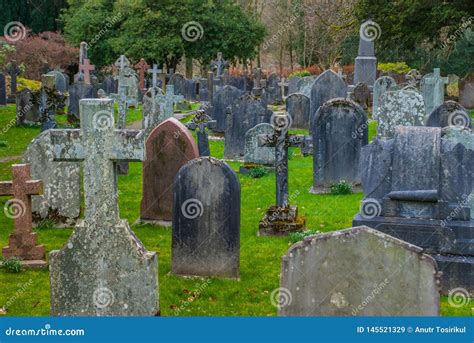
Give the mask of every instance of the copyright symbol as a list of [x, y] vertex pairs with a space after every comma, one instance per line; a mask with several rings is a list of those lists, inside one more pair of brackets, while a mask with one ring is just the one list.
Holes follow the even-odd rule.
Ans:
[[408, 327], [407, 330], [408, 333], [412, 333], [413, 332], [413, 328], [412, 327]]

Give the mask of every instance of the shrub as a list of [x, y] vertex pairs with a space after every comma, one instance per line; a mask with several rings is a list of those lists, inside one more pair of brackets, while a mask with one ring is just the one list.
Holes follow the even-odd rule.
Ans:
[[17, 80], [17, 90], [18, 92], [26, 88], [27, 88], [33, 91], [37, 91], [41, 89], [41, 82], [33, 80], [26, 79], [21, 77], [20, 76]]
[[342, 195], [349, 194], [353, 193], [352, 185], [346, 181], [344, 180], [342, 180], [335, 184], [332, 184], [330, 188], [331, 188], [331, 193], [334, 194]]
[[6, 259], [5, 258], [0, 256], [0, 266], [10, 273], [18, 273], [22, 271], [21, 259], [14, 257]]
[[268, 173], [267, 169], [266, 169], [262, 167], [254, 167], [250, 169], [249, 174], [252, 178], [260, 178], [264, 176]]
[[389, 63], [380, 63], [377, 68], [378, 70], [386, 72], [391, 72], [399, 74], [407, 74], [412, 68], [407, 65], [406, 62], [391, 62]]
[[297, 232], [293, 232], [289, 234], [289, 238], [291, 243], [295, 243], [299, 241], [301, 241], [306, 237], [318, 234], [321, 231], [315, 230], [304, 230], [306, 231]]
[[8, 146], [8, 142], [3, 140], [0, 140], [0, 147], [7, 147]]
[[299, 77], [304, 77], [309, 76], [312, 74], [309, 71], [305, 70], [301, 70], [299, 71], [295, 71], [288, 75], [288, 78]]

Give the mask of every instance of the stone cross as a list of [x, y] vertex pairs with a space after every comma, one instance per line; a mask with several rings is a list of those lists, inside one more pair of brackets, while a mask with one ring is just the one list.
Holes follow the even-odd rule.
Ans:
[[157, 99], [159, 103], [163, 103], [163, 111], [166, 119], [173, 116], [174, 110], [174, 103], [176, 103], [181, 101], [185, 98], [181, 95], [175, 95], [174, 92], [174, 85], [168, 85], [166, 89], [166, 91], [165, 95], [156, 95]]
[[29, 164], [14, 164], [12, 167], [12, 181], [6, 181], [0, 182], [0, 195], [12, 195], [15, 199], [8, 200], [5, 206], [5, 212], [9, 217], [14, 219], [14, 231], [9, 238], [9, 245], [3, 248], [2, 253], [5, 258], [16, 257], [21, 259], [23, 265], [33, 268], [41, 268], [47, 265], [44, 260], [45, 251], [43, 245], [36, 245], [36, 233], [32, 232], [32, 208], [31, 195], [39, 195], [43, 193], [43, 185], [41, 180], [31, 180]]
[[289, 84], [283, 76], [280, 82], [278, 82], [278, 84], [281, 88], [281, 95], [284, 100], [287, 96], [286, 95], [287, 92], [285, 91], [289, 88], [286, 88], [290, 85]]
[[17, 91], [17, 77], [20, 73], [21, 71], [18, 65], [16, 60], [12, 60], [8, 67], [7, 66], [7, 71], [11, 78], [10, 85], [10, 91], [11, 97], [15, 95]]
[[130, 62], [129, 61], [125, 55], [121, 55], [116, 61], [114, 64], [118, 69], [119, 67], [119, 71], [122, 71], [125, 67], [129, 67], [130, 66]]
[[118, 102], [118, 128], [120, 129], [124, 129], [125, 127], [126, 119], [126, 115], [127, 109], [129, 104], [133, 103], [134, 99], [133, 98], [128, 96], [128, 85], [125, 85], [121, 84], [123, 85], [119, 85], [118, 95], [113, 93], [108, 96]]
[[223, 75], [224, 69], [229, 66], [229, 63], [223, 59], [222, 54], [222, 52], [218, 52], [217, 55], [217, 59], [210, 64], [216, 68], [216, 77], [219, 78]]
[[286, 208], [289, 206], [288, 199], [288, 148], [302, 146], [304, 143], [304, 135], [293, 135], [288, 133], [291, 122], [289, 115], [285, 113], [274, 115], [273, 119], [274, 133], [271, 135], [258, 135], [259, 146], [270, 147], [275, 147], [275, 161], [276, 183], [276, 193], [277, 207]]
[[198, 144], [199, 152], [200, 156], [210, 156], [210, 152], [209, 145], [208, 136], [206, 128], [212, 129], [216, 127], [217, 121], [211, 119], [211, 117], [206, 114], [206, 110], [209, 105], [205, 105], [198, 110], [193, 118], [190, 122], [186, 123], [186, 127], [191, 130], [195, 130], [198, 140]]
[[145, 59], [141, 58], [140, 61], [134, 66], [138, 69], [139, 75], [139, 81], [140, 89], [142, 90], [146, 89], [145, 82], [145, 74], [150, 66], [146, 63]]
[[82, 73], [83, 73], [84, 77], [84, 82], [87, 84], [91, 84], [90, 71], [94, 71], [95, 69], [95, 65], [91, 65], [90, 62], [91, 61], [87, 58], [84, 58], [82, 64], [80, 64], [79, 68]]
[[152, 74], [152, 87], [153, 89], [157, 87], [157, 81], [158, 73], [162, 72], [158, 69], [158, 65], [157, 64], [153, 64], [153, 68], [146, 71], [151, 74]]

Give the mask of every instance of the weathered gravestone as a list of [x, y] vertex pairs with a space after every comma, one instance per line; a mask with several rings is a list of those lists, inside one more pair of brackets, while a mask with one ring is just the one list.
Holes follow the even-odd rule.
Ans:
[[423, 97], [425, 104], [426, 115], [429, 115], [433, 110], [444, 102], [444, 85], [448, 82], [447, 78], [440, 77], [440, 68], [434, 68], [433, 72], [426, 75], [422, 78], [421, 85], [421, 89]]
[[315, 119], [312, 123], [313, 141], [313, 185], [311, 192], [317, 193], [329, 191], [330, 186], [343, 180], [356, 186], [360, 183], [360, 176], [358, 169], [361, 148], [368, 143], [368, 129], [367, 116], [364, 110], [356, 103], [348, 99], [339, 98], [330, 100], [320, 107], [316, 114]]
[[155, 252], [148, 252], [131, 230], [126, 220], [120, 219], [118, 203], [117, 177], [115, 164], [119, 161], [144, 161], [144, 133], [137, 130], [115, 130], [113, 102], [111, 99], [87, 99], [80, 102], [81, 130], [49, 130], [56, 161], [83, 161], [84, 169], [85, 220], [79, 223], [63, 249], [50, 252], [51, 314], [58, 316], [155, 316], [159, 311], [157, 295], [158, 260]]
[[142, 126], [145, 131], [145, 135], [148, 137], [149, 133], [158, 125], [165, 120], [163, 112], [161, 105], [157, 100], [157, 95], [164, 95], [161, 89], [157, 87], [152, 87], [143, 95], [143, 107], [142, 112], [143, 116], [142, 121]]
[[6, 82], [5, 75], [2, 73], [0, 73], [0, 106], [6, 105], [7, 104], [6, 91]]
[[469, 292], [473, 292], [474, 278], [472, 271], [474, 264], [474, 222], [470, 217], [470, 206], [468, 200], [473, 188], [474, 154], [474, 143], [470, 147], [455, 139], [443, 139], [440, 128], [400, 126], [395, 129], [395, 138], [387, 141], [375, 140], [363, 149], [360, 166], [364, 191], [364, 199], [361, 204], [360, 213], [354, 217], [353, 225], [366, 225], [420, 247], [433, 256], [442, 272], [441, 285], [444, 295], [457, 286], [466, 288]]
[[354, 75], [353, 84], [358, 84], [359, 82], [363, 82], [371, 88], [374, 84], [377, 77], [377, 60], [375, 56], [374, 41], [378, 38], [378, 34], [380, 34], [380, 27], [377, 31], [376, 23], [370, 20], [369, 20], [362, 23], [360, 27], [359, 34], [360, 37], [358, 55], [355, 60], [354, 71]]
[[195, 158], [199, 157], [198, 148], [192, 136], [189, 131], [184, 125], [174, 118], [169, 118], [153, 129], [147, 138], [146, 143], [146, 158], [143, 164], [143, 192], [140, 217], [142, 221], [147, 222], [147, 221], [164, 222], [163, 225], [172, 220], [173, 186], [173, 181], [180, 168], [189, 161]]
[[109, 76], [105, 77], [102, 83], [102, 87], [105, 92], [106, 96], [107, 95], [114, 93], [118, 93], [118, 80], [115, 80], [112, 76]]
[[275, 155], [274, 148], [268, 147], [259, 146], [258, 135], [269, 135], [273, 134], [273, 126], [268, 123], [261, 123], [250, 129], [246, 132], [245, 137], [245, 144], [244, 161], [246, 165], [260, 165], [273, 166], [275, 161]]
[[369, 87], [363, 82], [359, 82], [353, 89], [350, 94], [350, 98], [358, 104], [365, 110], [369, 109], [370, 103], [370, 95], [371, 95]]
[[181, 95], [175, 94], [173, 85], [169, 84], [166, 88], [166, 93], [163, 95], [159, 92], [155, 94], [156, 100], [160, 105], [162, 109], [163, 113], [163, 119], [167, 119], [173, 117], [174, 113], [174, 107], [175, 103], [182, 101], [184, 97]]
[[54, 80], [56, 90], [62, 93], [64, 93], [68, 91], [68, 87], [69, 85], [66, 77], [61, 71], [57, 70], [54, 70], [49, 72], [45, 75], [53, 75], [55, 78], [55, 82]]
[[438, 276], [436, 262], [428, 255], [424, 255], [421, 248], [364, 226], [308, 237], [292, 246], [282, 260], [280, 286], [277, 301], [279, 316], [439, 316], [440, 297], [438, 290]]
[[239, 159], [244, 155], [245, 145], [245, 133], [250, 129], [256, 125], [265, 122], [269, 122], [271, 111], [268, 111], [256, 98], [249, 94], [245, 94], [240, 97], [232, 104], [230, 113], [227, 113], [226, 120], [225, 140], [224, 155], [226, 159]]
[[80, 121], [80, 114], [79, 103], [81, 99], [86, 99], [93, 98], [93, 86], [84, 82], [84, 80], [80, 77], [78, 81], [69, 86], [69, 95], [68, 116], [68, 120], [73, 121]]
[[80, 215], [81, 209], [81, 182], [80, 165], [76, 162], [55, 162], [53, 148], [50, 137], [49, 132], [41, 132], [29, 145], [23, 157], [23, 161], [30, 164], [31, 168], [31, 174], [33, 178], [42, 180], [44, 191], [42, 195], [36, 195], [32, 197], [32, 208], [34, 220], [38, 222], [46, 218], [50, 219], [61, 225], [72, 226]]
[[17, 93], [16, 100], [16, 125], [20, 126], [26, 124], [38, 124], [40, 121], [40, 113], [38, 104], [38, 100], [39, 96], [38, 92], [33, 92], [26, 88]]
[[305, 76], [307, 77], [300, 78], [297, 85], [297, 92], [301, 93], [305, 95], [310, 98], [311, 98], [311, 91], [312, 87], [318, 76]]
[[301, 79], [301, 77], [296, 76], [292, 76], [292, 77], [288, 79], [288, 95], [290, 95], [299, 91], [298, 84]]
[[118, 76], [117, 76], [119, 92], [120, 92], [120, 86], [128, 86], [127, 91], [127, 96], [129, 100], [129, 106], [137, 106], [140, 97], [139, 84], [138, 77], [135, 71], [131, 68], [129, 60], [122, 54], [116, 61], [114, 65], [118, 68], [119, 72]]
[[7, 66], [6, 70], [8, 74], [10, 77], [10, 94], [8, 98], [8, 102], [15, 102], [15, 98], [17, 91], [17, 78], [19, 74], [20, 76], [21, 70], [16, 60], [12, 60]]
[[291, 117], [293, 122], [292, 127], [299, 129], [309, 129], [310, 104], [310, 99], [306, 96], [302, 94], [298, 93], [294, 93], [289, 95], [286, 99], [286, 110]]
[[14, 231], [9, 237], [9, 244], [1, 250], [4, 258], [8, 258], [15, 257], [20, 259], [23, 266], [31, 268], [44, 268], [48, 264], [44, 261], [45, 253], [44, 245], [36, 245], [37, 238], [36, 235], [32, 230], [32, 217], [31, 196], [41, 194], [43, 189], [41, 180], [32, 180], [30, 174], [30, 166], [27, 164], [14, 164], [12, 167], [12, 181], [0, 181], [0, 196], [9, 195], [14, 197], [5, 203], [4, 211], [6, 216], [14, 220]]
[[240, 244], [240, 186], [238, 177], [228, 165], [217, 159], [210, 157], [202, 157], [191, 161], [181, 168], [176, 176], [174, 184], [171, 272], [178, 275], [195, 276], [213, 276], [239, 278]]
[[386, 92], [382, 97], [381, 100], [376, 117], [378, 124], [377, 137], [381, 139], [389, 139], [393, 137], [396, 126], [423, 126], [425, 115], [425, 108], [423, 98], [419, 93], [411, 89], [407, 88], [402, 90]]
[[474, 107], [474, 73], [470, 73], [470, 74], [465, 77], [465, 78], [460, 80], [459, 85], [459, 103], [464, 107], [469, 109], [473, 109]]
[[206, 103], [197, 110], [195, 115], [190, 122], [186, 123], [186, 127], [191, 130], [195, 130], [197, 138], [199, 154], [201, 157], [206, 156], [210, 156], [210, 151], [209, 144], [207, 128], [211, 129], [215, 127], [216, 121], [212, 120], [210, 116], [205, 113], [208, 111], [208, 103]]
[[[180, 73], [175, 73], [170, 77], [168, 85], [169, 84], [174, 86], [175, 95], [176, 94], [184, 96], [186, 95], [186, 80], [183, 75], [179, 74]], [[191, 99], [185, 98], [189, 100]]]
[[224, 132], [226, 125], [226, 111], [227, 107], [232, 105], [239, 97], [243, 95], [243, 91], [242, 91], [235, 87], [228, 85], [226, 85], [219, 90], [214, 94], [211, 109], [211, 116], [216, 122], [216, 126], [214, 129], [215, 132]]
[[216, 77], [219, 78], [223, 76], [224, 72], [225, 69], [229, 67], [229, 63], [225, 60], [224, 60], [222, 56], [222, 52], [218, 52], [217, 55], [217, 59], [212, 62], [211, 65], [212, 69], [216, 71]]
[[451, 100], [448, 100], [433, 110], [433, 111], [428, 117], [426, 122], [426, 126], [431, 127], [440, 127], [457, 126], [467, 128], [471, 128], [471, 118], [466, 109], [456, 102]]
[[372, 112], [372, 118], [376, 120], [378, 111], [380, 105], [381, 99], [388, 91], [394, 91], [397, 87], [397, 83], [392, 77], [388, 76], [382, 76], [375, 81], [373, 89]]
[[275, 105], [275, 104], [279, 104], [283, 101], [282, 100], [281, 86], [279, 85], [280, 79], [279, 75], [273, 73], [268, 76], [267, 80], [266, 89], [268, 104]]
[[328, 70], [318, 76], [318, 77], [311, 86], [311, 91], [310, 98], [311, 102], [310, 115], [310, 130], [312, 130], [313, 122], [316, 117], [316, 113], [323, 104], [329, 100], [336, 98], [345, 98], [347, 93], [347, 87], [344, 81], [335, 73], [331, 70]]

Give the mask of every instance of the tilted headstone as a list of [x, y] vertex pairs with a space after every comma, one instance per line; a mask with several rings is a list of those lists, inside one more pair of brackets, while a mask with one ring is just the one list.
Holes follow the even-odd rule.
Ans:
[[420, 248], [364, 226], [347, 229], [308, 237], [292, 246], [282, 258], [280, 285], [277, 304], [280, 316], [438, 316], [440, 311], [440, 298], [438, 290], [438, 276], [436, 262]]
[[310, 114], [310, 130], [313, 125], [312, 123], [315, 118], [316, 114], [318, 110], [323, 104], [329, 100], [336, 98], [345, 98], [347, 93], [347, 87], [345, 82], [335, 73], [331, 70], [328, 70], [323, 73], [317, 77], [317, 78], [311, 86], [311, 90], [310, 99], [311, 103]]
[[391, 91], [387, 92], [382, 96], [376, 117], [378, 124], [377, 137], [381, 139], [389, 139], [393, 137], [396, 126], [421, 126], [424, 124], [425, 112], [425, 108], [423, 98], [419, 93], [411, 89], [404, 89], [396, 91]]
[[189, 161], [199, 156], [198, 148], [192, 136], [189, 131], [184, 125], [174, 118], [169, 118], [153, 129], [147, 138], [146, 143], [146, 158], [143, 164], [143, 191], [140, 217], [142, 221], [168, 222], [172, 220], [173, 181], [180, 168]]
[[433, 72], [426, 75], [422, 78], [421, 85], [421, 89], [423, 97], [425, 104], [426, 115], [429, 115], [433, 110], [444, 102], [444, 85], [448, 82], [447, 78], [441, 77], [439, 68], [434, 68]]
[[369, 109], [370, 103], [370, 97], [371, 95], [369, 87], [363, 82], [359, 82], [353, 89], [350, 94], [350, 98], [358, 104], [365, 110]]
[[465, 128], [471, 128], [472, 125], [470, 116], [466, 109], [456, 102], [451, 100], [448, 100], [433, 110], [433, 111], [428, 117], [426, 122], [426, 126], [431, 127], [440, 127], [457, 126]]
[[7, 104], [6, 89], [6, 82], [5, 75], [2, 73], [0, 73], [0, 106], [6, 105]]
[[392, 77], [388, 76], [382, 76], [375, 81], [373, 89], [372, 112], [372, 118], [376, 120], [376, 118], [380, 104], [382, 96], [389, 91], [394, 91], [397, 87], [397, 83]]
[[356, 186], [360, 183], [360, 176], [358, 169], [361, 148], [368, 143], [368, 128], [367, 115], [363, 109], [353, 101], [348, 99], [339, 98], [328, 101], [319, 108], [311, 127], [313, 134], [313, 184], [312, 193], [327, 192], [331, 186], [343, 180]]
[[27, 88], [26, 88], [16, 94], [16, 125], [20, 126], [26, 124], [38, 124], [40, 121], [40, 115], [38, 103], [39, 97], [39, 92], [33, 92]]
[[20, 259], [23, 266], [33, 268], [44, 268], [48, 264], [44, 261], [45, 253], [45, 249], [43, 245], [36, 245], [37, 238], [36, 233], [32, 229], [32, 210], [31, 199], [32, 195], [42, 194], [43, 189], [42, 180], [32, 180], [30, 174], [30, 166], [27, 164], [14, 164], [12, 167], [12, 181], [0, 181], [0, 196], [6, 195], [15, 197], [6, 202], [4, 208], [5, 215], [14, 220], [14, 231], [9, 237], [9, 244], [1, 250], [4, 258], [10, 258], [15, 257]]
[[245, 137], [245, 145], [244, 162], [247, 164], [255, 164], [268, 165], [273, 166], [275, 162], [275, 153], [274, 148], [270, 147], [265, 147], [259, 146], [258, 135], [269, 135], [273, 134], [273, 126], [268, 123], [261, 123], [250, 129], [246, 132]]
[[53, 146], [51, 143], [51, 138], [48, 132], [43, 132], [33, 140], [27, 148], [23, 156], [23, 161], [30, 164], [32, 178], [42, 180], [44, 190], [42, 195], [34, 195], [32, 198], [32, 208], [34, 219], [37, 221], [47, 218], [52, 220], [59, 224], [64, 224], [71, 226], [80, 215], [81, 209], [81, 182], [80, 165], [76, 162], [54, 162], [54, 155]]
[[226, 117], [225, 142], [224, 155], [226, 159], [240, 159], [244, 155], [245, 141], [245, 133], [250, 129], [256, 125], [264, 122], [268, 122], [271, 115], [269, 111], [254, 97], [248, 94], [245, 94], [240, 97], [232, 104], [231, 111]]
[[216, 122], [216, 126], [214, 129], [215, 132], [224, 132], [226, 125], [226, 108], [234, 103], [239, 97], [243, 95], [243, 91], [242, 91], [235, 87], [228, 85], [226, 85], [219, 90], [214, 94], [211, 109], [211, 116]]
[[93, 98], [93, 86], [84, 82], [81, 78], [79, 81], [69, 86], [69, 96], [68, 115], [68, 119], [74, 121], [80, 121], [80, 114], [79, 103], [81, 99], [88, 99]]
[[464, 78], [460, 80], [459, 85], [459, 103], [464, 107], [469, 109], [473, 109], [474, 107], [474, 73], [471, 73]]
[[156, 253], [147, 251], [141, 242], [131, 230], [126, 220], [120, 219], [118, 201], [117, 177], [115, 164], [119, 161], [144, 161], [144, 133], [137, 130], [115, 130], [113, 102], [111, 99], [87, 99], [80, 102], [81, 129], [67, 130], [49, 130], [56, 161], [82, 161], [84, 166], [85, 219], [79, 223], [63, 248], [50, 253], [51, 314], [57, 316], [155, 316], [159, 311], [157, 291], [158, 261]]
[[[359, 214], [354, 217], [353, 225], [366, 225], [421, 247], [435, 258], [442, 273], [441, 284], [443, 294], [448, 294], [449, 290], [458, 287], [466, 288], [469, 292], [473, 292], [473, 279], [471, 271], [474, 265], [474, 221], [470, 216], [469, 197], [473, 190], [474, 150], [474, 143], [466, 143], [473, 140], [456, 135], [446, 138], [442, 137], [442, 131], [463, 130], [453, 127], [443, 129], [432, 127], [398, 126], [395, 131], [394, 139], [386, 141], [376, 140], [363, 148], [360, 164], [364, 194]], [[469, 131], [468, 136], [473, 137]]]
[[363, 82], [370, 87], [373, 86], [377, 77], [377, 60], [375, 56], [374, 42], [378, 37], [380, 28], [376, 27], [374, 22], [370, 21], [366, 21], [361, 24], [359, 32], [360, 39], [359, 40], [359, 46], [358, 55], [355, 60], [354, 71], [354, 75], [353, 84], [357, 85], [359, 82]]
[[286, 99], [286, 110], [292, 118], [292, 127], [299, 129], [309, 129], [310, 101], [308, 97], [302, 94], [298, 93], [294, 93], [289, 95]]
[[191, 161], [181, 168], [176, 176], [174, 186], [171, 268], [172, 274], [191, 276], [211, 276], [239, 278], [240, 253], [240, 185], [238, 177], [228, 165], [217, 159], [210, 157], [202, 157]]

